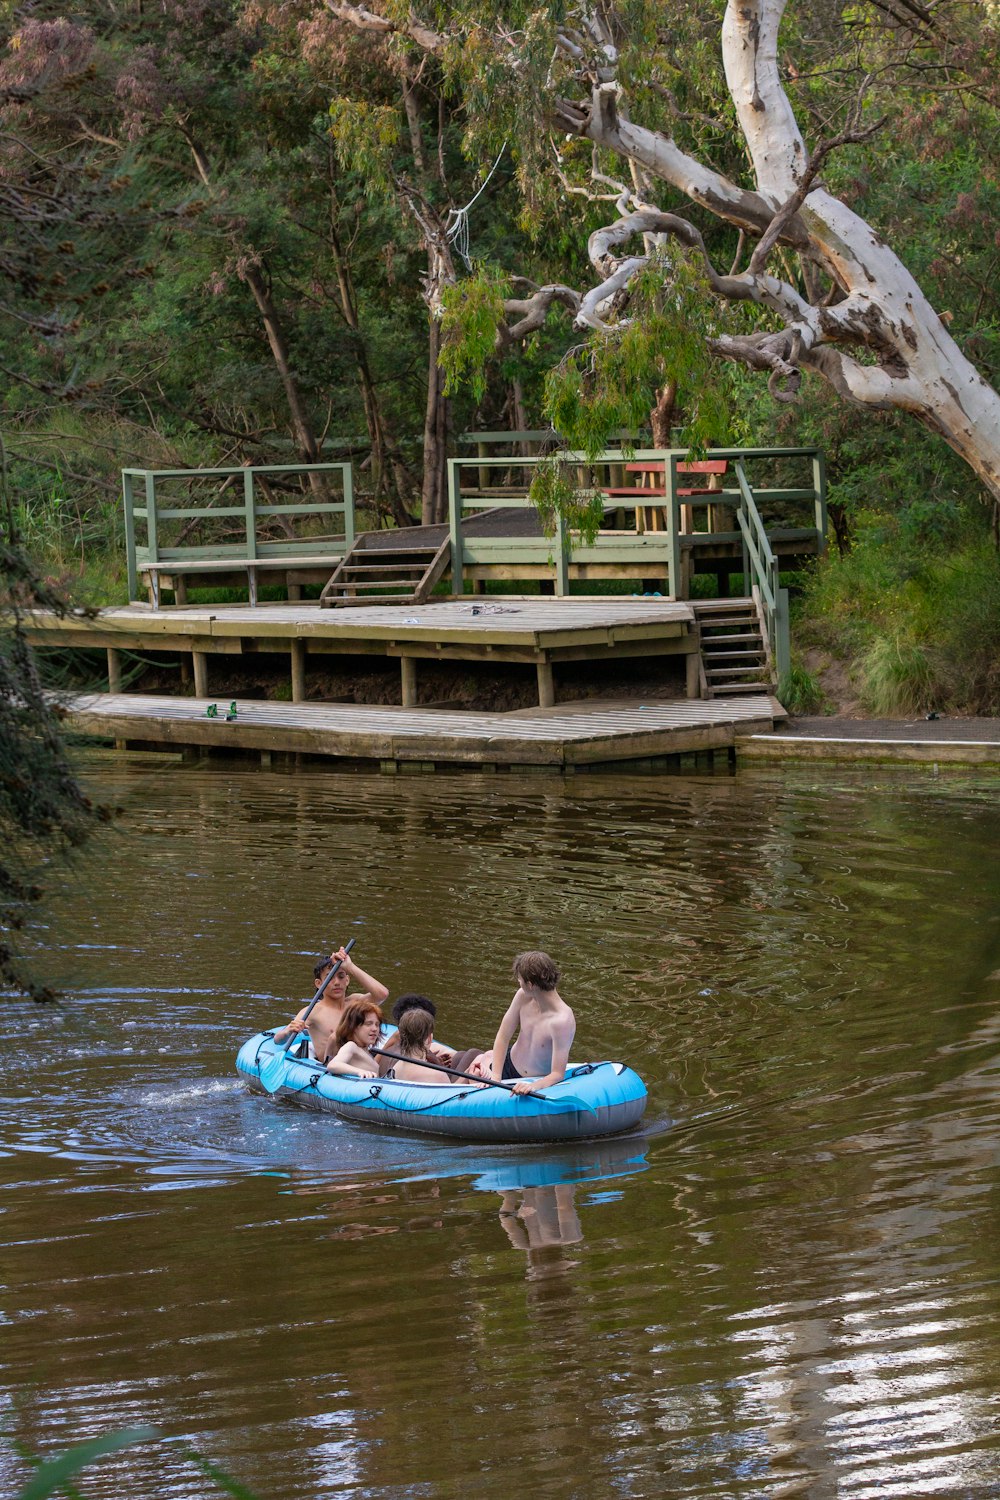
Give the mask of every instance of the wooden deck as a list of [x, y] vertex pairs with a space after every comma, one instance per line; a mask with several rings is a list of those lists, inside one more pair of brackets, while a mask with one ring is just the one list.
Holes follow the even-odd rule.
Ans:
[[559, 663], [674, 654], [689, 657], [688, 684], [693, 697], [697, 689], [697, 636], [694, 611], [687, 603], [646, 597], [542, 598], [535, 596], [503, 596], [495, 599], [470, 597], [425, 603], [322, 609], [316, 604], [216, 605], [158, 610], [139, 604], [102, 610], [96, 616], [37, 613], [26, 624], [33, 646], [105, 648], [109, 654], [109, 688], [120, 687], [121, 651], [190, 653], [196, 696], [225, 695], [225, 682], [208, 682], [207, 659], [222, 659], [214, 675], [223, 679], [226, 656], [259, 653], [289, 654], [293, 703], [308, 700], [307, 657], [328, 654], [393, 657], [400, 661], [402, 705], [411, 707], [417, 704], [417, 663], [421, 660], [527, 664], [536, 667], [540, 706], [555, 704], [553, 669]]
[[506, 714], [333, 705], [297, 705], [237, 700], [236, 719], [225, 719], [228, 702], [219, 702], [219, 718], [206, 716], [212, 700], [117, 694], [93, 694], [64, 700], [70, 727], [78, 733], [127, 745], [186, 748], [227, 753], [256, 751], [267, 764], [275, 752], [374, 763], [386, 770], [424, 770], [461, 765], [492, 772], [501, 767], [572, 772], [600, 767], [626, 769], [701, 752], [731, 752], [736, 736], [769, 730], [785, 710], [764, 695], [751, 699], [667, 702]]
[[434, 600], [421, 605], [401, 604], [321, 610], [316, 603], [209, 605], [157, 610], [141, 603], [103, 609], [93, 618], [78, 613], [61, 618], [41, 611], [29, 619], [31, 636], [55, 638], [107, 645], [112, 636], [120, 637], [119, 644], [140, 640], [145, 648], [159, 641], [196, 637], [215, 641], [262, 638], [287, 641], [291, 638], [351, 642], [360, 640], [465, 644], [475, 647], [506, 644], [537, 649], [556, 648], [589, 640], [609, 645], [639, 638], [678, 636], [694, 618], [689, 604], [664, 598], [603, 596], [562, 598], [506, 595]]

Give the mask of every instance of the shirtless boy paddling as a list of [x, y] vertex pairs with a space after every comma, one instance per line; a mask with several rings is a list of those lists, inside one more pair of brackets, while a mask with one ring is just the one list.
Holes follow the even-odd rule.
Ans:
[[513, 1091], [520, 1094], [537, 1092], [563, 1080], [576, 1027], [574, 1013], [558, 994], [559, 971], [551, 958], [540, 950], [518, 954], [514, 961], [513, 973], [519, 987], [501, 1022], [493, 1047], [491, 1076], [495, 1080], [513, 1080]]
[[[339, 960], [342, 965], [329, 981], [322, 997], [306, 1020], [308, 1005], [301, 1008], [294, 1019], [274, 1032], [274, 1040], [280, 1044], [292, 1035], [308, 1029], [312, 1056], [324, 1063], [331, 1048], [348, 1001], [371, 1002], [380, 1006], [388, 997], [388, 989], [358, 966], [342, 946], [328, 958], [321, 959], [314, 968], [314, 988], [320, 989], [332, 965]], [[348, 996], [348, 989], [352, 980], [361, 988]]]

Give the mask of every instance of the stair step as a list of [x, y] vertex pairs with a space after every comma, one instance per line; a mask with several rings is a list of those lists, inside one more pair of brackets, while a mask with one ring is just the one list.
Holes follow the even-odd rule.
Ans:
[[725, 635], [715, 635], [704, 638], [704, 645], [710, 644], [714, 647], [724, 642], [734, 642], [761, 641], [761, 632], [758, 630], [750, 632]]
[[426, 563], [422, 561], [411, 562], [413, 563], [399, 562], [392, 564], [361, 564], [353, 562], [346, 562], [342, 565], [341, 576], [348, 572], [352, 573], [375, 574], [397, 573], [402, 570], [419, 573], [421, 576], [426, 569]]
[[409, 557], [429, 560], [434, 557], [438, 550], [438, 546], [426, 546], [415, 545], [407, 547], [366, 547], [356, 546], [353, 550], [354, 556], [375, 557]]
[[[717, 668], [706, 668], [706, 677], [710, 679], [724, 677], [736, 677], [745, 676], [748, 671], [757, 670], [747, 664], [741, 666]], [[759, 667], [764, 667], [762, 662]]]
[[367, 581], [338, 578], [334, 585], [334, 589], [375, 591], [382, 592], [397, 589], [406, 589], [412, 594], [416, 580], [409, 578], [386, 578], [378, 581], [372, 580]]
[[770, 693], [771, 689], [768, 683], [732, 683], [723, 685], [714, 686], [710, 685], [708, 691], [710, 697], [726, 697], [737, 694], [756, 694], [766, 698]]
[[716, 618], [701, 616], [698, 621], [703, 631], [711, 629], [722, 630], [732, 630], [739, 627], [759, 625], [756, 614], [747, 613], [739, 616], [731, 616], [723, 618]]
[[762, 647], [755, 649], [727, 649], [707, 651], [703, 649], [702, 656], [707, 661], [713, 661], [736, 659], [743, 659], [745, 664], [749, 664], [750, 659], [756, 662], [762, 661], [763, 657]]
[[695, 613], [724, 613], [740, 609], [744, 610], [753, 608], [753, 600], [745, 596], [739, 596], [728, 600], [716, 599], [694, 602]]

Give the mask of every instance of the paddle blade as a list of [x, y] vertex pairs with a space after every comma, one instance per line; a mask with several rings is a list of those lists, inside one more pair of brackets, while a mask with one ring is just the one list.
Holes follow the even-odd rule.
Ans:
[[287, 1050], [283, 1048], [268, 1054], [261, 1062], [259, 1073], [259, 1080], [261, 1085], [268, 1094], [273, 1095], [281, 1088], [287, 1077], [289, 1070], [289, 1062]]

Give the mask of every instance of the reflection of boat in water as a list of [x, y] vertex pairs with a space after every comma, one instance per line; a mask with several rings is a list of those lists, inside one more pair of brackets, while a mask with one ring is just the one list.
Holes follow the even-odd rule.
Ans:
[[282, 1052], [269, 1033], [260, 1033], [244, 1044], [237, 1058], [236, 1069], [252, 1088], [261, 1089], [261, 1068], [280, 1051], [288, 1063], [276, 1096], [311, 1109], [325, 1110], [354, 1122], [476, 1141], [513, 1142], [545, 1142], [603, 1137], [630, 1130], [640, 1122], [646, 1105], [646, 1088], [638, 1075], [624, 1064], [608, 1061], [571, 1065], [564, 1080], [537, 1097], [468, 1083], [408, 1083], [387, 1078], [367, 1079], [331, 1075], [313, 1061]]

